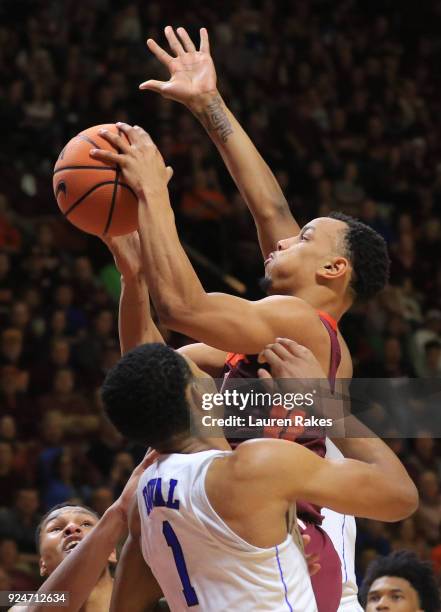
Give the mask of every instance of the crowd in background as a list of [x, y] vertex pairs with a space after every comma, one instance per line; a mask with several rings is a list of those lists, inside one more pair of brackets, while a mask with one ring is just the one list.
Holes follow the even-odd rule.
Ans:
[[[353, 356], [356, 377], [391, 378], [389, 402], [375, 401], [376, 420], [390, 430], [390, 443], [407, 466], [420, 491], [421, 505], [415, 516], [395, 526], [359, 520], [357, 551], [359, 576], [372, 558], [398, 548], [413, 550], [423, 559], [431, 559], [441, 583], [441, 448], [427, 424], [418, 420], [418, 402], [397, 405], [396, 394], [404, 398], [408, 376], [432, 381], [441, 377], [441, 81], [440, 2], [414, 3], [372, 0], [308, 0], [195, 2], [162, 2], [4, 0], [0, 6], [0, 114], [3, 144], [0, 155], [0, 589], [28, 590], [36, 586], [34, 530], [42, 511], [63, 500], [82, 500], [101, 514], [119, 492], [143, 450], [128, 445], [103, 417], [98, 390], [104, 374], [119, 358], [117, 327], [118, 274], [102, 241], [74, 230], [59, 214], [52, 191], [51, 169], [63, 145], [78, 132], [92, 125], [123, 120], [145, 126], [176, 173], [169, 187], [182, 240], [215, 264], [208, 269], [199, 258], [197, 269], [207, 289], [228, 290], [215, 269], [236, 277], [246, 286], [246, 297], [259, 298], [258, 280], [263, 270], [253, 222], [207, 135], [187, 110], [152, 93], [137, 91], [140, 81], [166, 76], [144, 44], [148, 36], [164, 44], [164, 25], [185, 26], [196, 40], [199, 26], [207, 26], [222, 94], [274, 171], [299, 223], [337, 209], [352, 214], [379, 231], [388, 242], [392, 262], [390, 287], [377, 298], [352, 309], [340, 326]], [[401, 441], [390, 419], [391, 410], [402, 416], [405, 409], [417, 438]], [[175, 346], [189, 340], [169, 333], [168, 340]]]

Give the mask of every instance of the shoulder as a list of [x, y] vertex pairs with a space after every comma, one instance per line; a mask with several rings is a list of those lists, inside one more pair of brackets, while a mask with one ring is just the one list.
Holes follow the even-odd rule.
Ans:
[[240, 481], [259, 478], [273, 477], [278, 464], [288, 452], [291, 455], [302, 453], [302, 449], [300, 445], [286, 440], [266, 438], [267, 439], [260, 439], [248, 440], [239, 445], [228, 458], [231, 475], [236, 479]]
[[[253, 303], [256, 311], [284, 326], [289, 326], [296, 330], [301, 330], [305, 324], [321, 331], [323, 326], [318, 316], [316, 309], [302, 299], [293, 296], [277, 295], [273, 295], [262, 299]], [[285, 329], [285, 336], [287, 334]]]

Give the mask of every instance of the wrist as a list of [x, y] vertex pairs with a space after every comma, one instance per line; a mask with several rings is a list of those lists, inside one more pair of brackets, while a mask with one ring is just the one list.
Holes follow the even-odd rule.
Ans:
[[167, 185], [159, 186], [143, 185], [138, 195], [139, 203], [139, 211], [143, 210], [150, 210], [157, 209], [164, 210], [164, 208], [171, 207]]
[[109, 521], [112, 525], [112, 527], [115, 531], [115, 535], [119, 535], [118, 536], [126, 530], [128, 521], [128, 510], [121, 503], [119, 498], [105, 511], [103, 515], [101, 520]]
[[212, 100], [220, 99], [222, 100], [220, 93], [218, 89], [213, 90], [199, 94], [190, 100], [187, 106], [192, 113], [197, 116], [204, 112], [207, 106], [208, 105], [214, 101]]

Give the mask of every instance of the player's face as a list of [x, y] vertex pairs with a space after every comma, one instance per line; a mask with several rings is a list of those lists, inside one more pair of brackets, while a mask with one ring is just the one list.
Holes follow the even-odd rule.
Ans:
[[337, 258], [344, 259], [341, 255], [341, 244], [344, 232], [347, 226], [344, 222], [326, 217], [322, 217], [311, 221], [303, 227], [298, 235], [291, 238], [279, 241], [277, 251], [272, 252], [265, 262], [265, 276], [270, 286], [270, 293], [274, 294], [281, 293], [286, 294], [308, 286], [314, 286], [317, 282], [318, 274], [327, 275], [332, 268]]
[[59, 509], [53, 511], [46, 520], [41, 529], [40, 542], [40, 572], [42, 576], [49, 576], [63, 560], [94, 527], [97, 523], [98, 519], [86, 510], [80, 507], [67, 507]]
[[419, 598], [417, 593], [408, 581], [401, 578], [385, 576], [374, 581], [370, 588], [367, 600], [366, 612], [423, 612], [419, 604]]

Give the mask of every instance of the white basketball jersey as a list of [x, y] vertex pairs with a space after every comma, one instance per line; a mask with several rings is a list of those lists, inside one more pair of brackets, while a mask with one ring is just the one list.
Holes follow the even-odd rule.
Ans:
[[[355, 554], [356, 532], [356, 522], [353, 516], [339, 514], [327, 508], [322, 508], [322, 514], [324, 517], [322, 527], [330, 537], [335, 549], [340, 557], [342, 568], [343, 594], [343, 599], [354, 596], [355, 604], [357, 601], [356, 595], [358, 591], [355, 574]], [[327, 438], [326, 441], [326, 457], [333, 459], [342, 459], [343, 455], [333, 442]]]
[[206, 612], [264, 612], [318, 612], [305, 559], [290, 535], [279, 545], [266, 549], [251, 545], [234, 533], [217, 514], [211, 506], [205, 491], [205, 477], [212, 460], [223, 455], [223, 451], [213, 450], [191, 454], [174, 454], [162, 456], [143, 473], [138, 485], [138, 505], [141, 519], [142, 553], [162, 589], [171, 611], [200, 610]]

